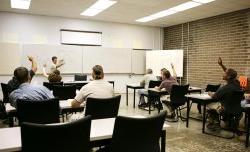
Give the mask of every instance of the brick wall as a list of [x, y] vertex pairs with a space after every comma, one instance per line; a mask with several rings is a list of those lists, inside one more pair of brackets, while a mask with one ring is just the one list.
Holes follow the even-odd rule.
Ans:
[[246, 9], [238, 11], [213, 17], [203, 19], [169, 27], [164, 28], [164, 49], [184, 49], [184, 77], [183, 79], [185, 83], [189, 83], [194, 86], [205, 87], [208, 83], [212, 84], [223, 83], [222, 76], [223, 72], [221, 68], [217, 65], [217, 60], [219, 56], [223, 58], [223, 62], [227, 67], [234, 68], [238, 73], [238, 75], [247, 75], [250, 79], [250, 9]]

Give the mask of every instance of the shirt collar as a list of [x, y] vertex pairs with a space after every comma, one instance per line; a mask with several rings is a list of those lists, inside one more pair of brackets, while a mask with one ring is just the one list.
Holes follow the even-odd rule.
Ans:
[[22, 83], [19, 87], [22, 87], [30, 85], [29, 84], [27, 81], [26, 83]]

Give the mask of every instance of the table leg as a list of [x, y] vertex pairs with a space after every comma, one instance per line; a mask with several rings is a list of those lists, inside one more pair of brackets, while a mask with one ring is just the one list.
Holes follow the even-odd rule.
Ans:
[[247, 128], [246, 141], [245, 146], [248, 147], [249, 145], [249, 135], [250, 123], [250, 119], [249, 114], [250, 116], [250, 111], [248, 108], [247, 115], [248, 115], [247, 118], [248, 119], [247, 122], [247, 126], [246, 130]]
[[202, 133], [205, 133], [205, 129], [206, 117], [206, 104], [204, 104], [203, 107], [203, 122], [202, 129]]
[[10, 116], [8, 118], [9, 123], [8, 121], [9, 125], [9, 127], [13, 127], [14, 125], [14, 118]]
[[161, 152], [165, 152], [166, 140], [166, 130], [164, 130], [162, 131], [161, 140]]
[[135, 109], [135, 93], [136, 89], [134, 89], [134, 95], [133, 106]]
[[189, 119], [190, 105], [190, 99], [188, 99], [187, 102], [187, 112], [186, 125], [187, 129], [189, 126]]
[[126, 104], [128, 107], [128, 86], [126, 86]]

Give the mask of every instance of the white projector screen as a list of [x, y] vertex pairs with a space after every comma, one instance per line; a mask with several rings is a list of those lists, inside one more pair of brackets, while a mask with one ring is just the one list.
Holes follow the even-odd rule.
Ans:
[[69, 30], [63, 30], [62, 28], [61, 33], [61, 44], [76, 45], [96, 46], [101, 46], [102, 44], [102, 32], [83, 31]]
[[183, 77], [183, 50], [154, 50], [152, 51], [147, 51], [146, 54], [146, 68], [149, 69], [149, 68], [152, 69], [155, 75], [160, 76], [160, 71], [162, 68], [166, 68], [167, 69], [173, 74], [173, 72], [171, 66], [171, 62], [174, 66], [178, 77]]

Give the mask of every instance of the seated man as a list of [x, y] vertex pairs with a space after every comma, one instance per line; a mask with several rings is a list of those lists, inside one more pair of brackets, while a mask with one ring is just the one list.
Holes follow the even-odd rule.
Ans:
[[[178, 83], [175, 77], [172, 77], [169, 71], [167, 70], [163, 70], [162, 72], [162, 76], [163, 80], [160, 86], [159, 87], [155, 87], [156, 89], [161, 90], [167, 91], [169, 95], [171, 92], [172, 86], [174, 85], [178, 85]], [[166, 104], [171, 114], [170, 116], [167, 116], [172, 118], [175, 117], [174, 110], [171, 106], [171, 103], [166, 100]], [[176, 77], [175, 71], [174, 74]], [[173, 65], [172, 68], [174, 69]]]
[[[219, 103], [213, 103], [207, 106], [210, 108], [208, 109], [209, 119], [209, 124], [206, 126], [210, 129], [215, 130], [219, 128], [220, 128], [219, 121], [219, 114], [223, 114], [227, 109], [224, 108], [227, 107], [226, 96], [227, 95], [235, 91], [241, 91], [240, 84], [238, 80], [237, 79], [237, 72], [234, 70], [229, 68], [228, 70], [225, 66], [224, 66], [220, 57], [219, 56], [218, 63], [222, 68], [224, 72], [223, 76], [223, 80], [227, 81], [226, 82], [226, 85], [218, 89], [216, 93], [209, 93], [210, 96], [215, 99], [219, 101]], [[226, 120], [225, 119], [226, 125], [228, 120]]]
[[23, 67], [19, 67], [15, 69], [14, 74], [16, 75], [14, 75], [17, 81], [20, 85], [17, 90], [12, 91], [9, 98], [10, 98], [10, 102], [12, 106], [16, 107], [16, 103], [17, 99], [37, 100], [44, 100], [52, 98], [54, 98], [53, 94], [47, 88], [43, 86], [39, 86], [31, 85], [30, 83], [31, 77], [27, 68]]
[[139, 105], [139, 107], [144, 106], [146, 105], [145, 100], [143, 95], [147, 95], [148, 94], [149, 82], [152, 80], [157, 80], [156, 76], [153, 75], [153, 70], [151, 69], [147, 69], [146, 74], [146, 76], [145, 74], [141, 82], [140, 83], [141, 86], [144, 86], [144, 89], [139, 89], [138, 92], [140, 99], [138, 107]]
[[[10, 89], [10, 93], [11, 92], [15, 90], [19, 87], [20, 83], [18, 81], [15, 76], [16, 75], [14, 72], [14, 76], [8, 83], [8, 88]], [[32, 65], [30, 72], [29, 70], [30, 78], [31, 80], [35, 74], [37, 70], [37, 64], [34, 59], [33, 57], [29, 56], [28, 57], [29, 61], [33, 64]]]
[[86, 101], [87, 97], [102, 98], [109, 98], [114, 96], [114, 92], [112, 84], [111, 84], [107, 81], [103, 80], [104, 78], [104, 74], [102, 66], [98, 65], [95, 65], [92, 69], [92, 73], [93, 81], [92, 81], [81, 88], [80, 92], [76, 95], [75, 99], [71, 99], [71, 103], [72, 107], [79, 107], [82, 102]]

